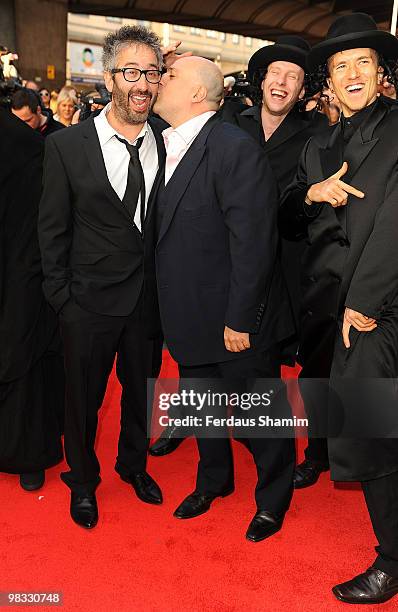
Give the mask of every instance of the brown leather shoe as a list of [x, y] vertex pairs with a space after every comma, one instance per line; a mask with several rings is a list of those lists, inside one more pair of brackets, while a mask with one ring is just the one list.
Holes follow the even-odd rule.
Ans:
[[371, 567], [362, 574], [357, 576], [351, 580], [333, 587], [332, 591], [336, 598], [346, 603], [357, 604], [378, 604], [386, 602], [398, 593], [398, 578], [392, 577], [375, 567]]

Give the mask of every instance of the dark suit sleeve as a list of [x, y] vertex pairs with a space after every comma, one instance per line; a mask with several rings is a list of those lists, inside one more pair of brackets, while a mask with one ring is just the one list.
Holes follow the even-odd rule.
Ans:
[[218, 196], [225, 223], [229, 231], [231, 269], [229, 297], [225, 320], [225, 325], [239, 332], [257, 333], [264, 313], [266, 297], [272, 277], [278, 241], [276, 224], [277, 206], [277, 186], [271, 169], [261, 149], [251, 138], [246, 137], [235, 141], [234, 147], [226, 148], [220, 166]]
[[313, 204], [309, 206], [305, 202], [306, 195], [311, 185], [308, 181], [306, 169], [308, 152], [311, 142], [310, 138], [306, 144], [300, 157], [296, 174], [294, 181], [288, 186], [282, 195], [278, 221], [279, 229], [282, 237], [288, 240], [294, 241], [303, 239], [307, 234], [307, 228], [312, 219], [316, 217], [319, 213], [323, 204]]
[[72, 237], [71, 189], [61, 156], [53, 137], [49, 137], [46, 141], [44, 164], [43, 191], [39, 209], [39, 221], [38, 228], [44, 278], [43, 288], [46, 298], [57, 313], [70, 297], [68, 260]]
[[364, 248], [352, 279], [346, 299], [345, 306], [370, 317], [380, 319], [398, 290], [398, 232], [398, 168], [396, 164], [395, 171], [391, 177], [387, 187], [385, 199], [377, 213], [373, 230]]

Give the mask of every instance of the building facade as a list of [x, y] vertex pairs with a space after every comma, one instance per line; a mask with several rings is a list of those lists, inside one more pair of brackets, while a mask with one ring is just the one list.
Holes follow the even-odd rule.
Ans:
[[113, 17], [108, 17], [92, 15], [68, 14], [67, 73], [67, 77], [69, 81], [81, 87], [88, 86], [102, 79], [101, 50], [103, 39], [108, 32], [119, 28], [124, 25], [144, 25], [154, 31], [161, 39], [164, 47], [176, 41], [181, 40], [180, 52], [192, 51], [194, 55], [203, 56], [217, 63], [224, 74], [246, 70], [248, 61], [252, 54], [261, 47], [271, 43], [267, 41], [245, 37], [239, 35], [191, 27]]

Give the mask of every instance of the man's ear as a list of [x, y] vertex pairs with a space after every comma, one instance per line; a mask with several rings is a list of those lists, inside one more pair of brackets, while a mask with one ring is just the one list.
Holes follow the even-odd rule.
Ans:
[[199, 103], [206, 99], [208, 93], [206, 88], [202, 85], [200, 85], [197, 90], [195, 94], [193, 96], [193, 103]]
[[378, 75], [377, 74], [378, 80], [378, 84], [381, 84], [383, 82], [384, 72], [384, 68], [382, 66], [378, 66], [378, 71], [377, 69]]
[[326, 80], [328, 87], [333, 94], [334, 92], [334, 90], [332, 85], [332, 81], [330, 77], [327, 77]]
[[104, 80], [106, 88], [110, 94], [111, 92], [112, 94], [114, 84], [113, 75], [108, 71], [104, 71]]
[[305, 90], [304, 86], [303, 86], [299, 94], [298, 99], [301, 100], [303, 99], [305, 94]]

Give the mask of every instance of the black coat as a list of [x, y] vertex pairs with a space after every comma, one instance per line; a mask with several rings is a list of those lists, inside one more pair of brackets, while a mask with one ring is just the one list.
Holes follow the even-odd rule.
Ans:
[[[317, 112], [299, 112], [296, 107], [288, 114], [277, 129], [266, 142], [261, 119], [261, 107], [254, 106], [226, 118], [231, 120], [248, 133], [260, 144], [266, 154], [277, 181], [280, 195], [284, 192], [287, 187], [294, 179], [296, 173], [298, 160], [305, 145], [309, 138], [320, 131], [327, 129], [328, 125], [326, 117]], [[300, 263], [305, 247], [305, 242], [281, 239], [281, 254], [282, 268], [285, 276], [292, 308], [294, 314], [297, 330], [299, 326], [299, 317], [301, 296], [300, 285]], [[294, 351], [292, 356], [294, 362]]]
[[[349, 196], [347, 206], [334, 209], [326, 203], [309, 207], [304, 204], [305, 195], [310, 185], [326, 179], [340, 168], [343, 162], [339, 138], [340, 124], [332, 127], [328, 132], [313, 137], [307, 144], [300, 159], [296, 181], [286, 192], [280, 212], [281, 225], [292, 237], [308, 239], [309, 247], [306, 252], [303, 307], [302, 338], [299, 355], [303, 363], [317, 354], [323, 361], [323, 372], [318, 375], [337, 379], [369, 377], [389, 378], [398, 376], [398, 313], [398, 142], [390, 136], [398, 131], [398, 118], [397, 107], [380, 98], [373, 110], [348, 143], [343, 158], [348, 162], [348, 173], [342, 178], [365, 193], [364, 200]], [[398, 444], [397, 440], [361, 441], [350, 444], [349, 440], [330, 440], [332, 474], [335, 479], [349, 480], [374, 478], [398, 470]], [[378, 328], [370, 333], [351, 332], [352, 347], [347, 351], [344, 347], [341, 334], [342, 317], [346, 306], [378, 320]]]
[[57, 328], [57, 319], [47, 304], [42, 291], [42, 283], [43, 279], [37, 233], [37, 217], [42, 185], [42, 170], [44, 147], [44, 138], [6, 110], [0, 109], [0, 302], [0, 383], [10, 382], [24, 376], [45, 352], [52, 341]]
[[71, 297], [82, 307], [92, 312], [114, 316], [126, 316], [132, 312], [144, 287], [144, 308], [149, 335], [156, 335], [160, 330], [155, 275], [154, 253], [155, 241], [155, 219], [154, 210], [155, 196], [164, 165], [165, 154], [163, 141], [157, 127], [156, 119], [149, 120], [157, 142], [159, 161], [159, 170], [149, 198], [144, 228], [144, 240], [125, 207], [109, 182], [93, 117], [80, 124], [57, 132], [46, 139], [44, 190], [40, 205], [39, 236], [45, 277], [44, 291], [49, 302], [57, 313]]
[[38, 471], [54, 465], [62, 459], [60, 429], [63, 416], [64, 376], [57, 317], [46, 301], [42, 288], [43, 278], [37, 232], [38, 209], [42, 186], [42, 170], [44, 147], [44, 139], [30, 127], [6, 110], [0, 109], [0, 362], [0, 471], [15, 473]]
[[160, 190], [159, 207], [161, 222], [156, 254], [157, 275], [161, 316], [165, 336], [170, 352], [181, 365], [195, 365], [220, 362], [243, 356], [225, 349], [223, 336], [225, 324], [236, 331], [251, 333], [252, 350], [264, 349], [289, 336], [294, 330], [287, 296], [276, 257], [278, 236], [275, 230], [278, 204], [276, 183], [268, 163], [259, 146], [241, 130], [215, 117], [207, 122], [177, 167], [166, 187]]

